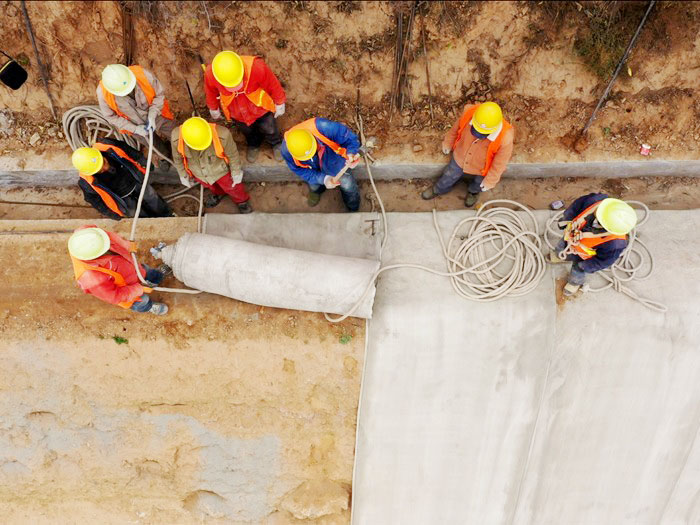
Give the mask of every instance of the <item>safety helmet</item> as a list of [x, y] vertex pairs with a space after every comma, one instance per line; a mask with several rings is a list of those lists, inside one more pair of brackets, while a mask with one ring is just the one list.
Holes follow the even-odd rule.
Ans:
[[136, 84], [136, 78], [133, 72], [126, 66], [119, 64], [110, 64], [103, 69], [102, 76], [102, 82], [105, 88], [111, 93], [116, 96], [126, 96], [133, 90]]
[[191, 148], [195, 150], [205, 150], [212, 144], [213, 135], [211, 127], [207, 121], [200, 117], [191, 117], [184, 122], [181, 127], [181, 132], [184, 142]]
[[80, 260], [92, 260], [102, 255], [108, 251], [111, 243], [108, 235], [103, 229], [94, 227], [76, 230], [68, 240], [68, 249], [71, 256]]
[[490, 101], [480, 104], [473, 115], [471, 124], [477, 132], [488, 135], [498, 130], [498, 129], [502, 122], [503, 118], [502, 111], [499, 105]]
[[73, 152], [72, 157], [72, 164], [79, 172], [85, 175], [93, 175], [97, 173], [102, 169], [104, 162], [103, 156], [99, 150], [91, 147], [80, 147]]
[[214, 58], [212, 62], [212, 71], [215, 78], [219, 83], [226, 87], [231, 88], [238, 86], [243, 80], [244, 69], [243, 62], [239, 55], [235, 52], [226, 50], [218, 53]]
[[315, 154], [317, 150], [317, 143], [315, 138], [309, 130], [301, 129], [297, 129], [285, 132], [285, 139], [287, 148], [292, 156], [299, 161], [303, 161], [311, 159]]
[[634, 209], [628, 204], [621, 200], [613, 198], [607, 198], [602, 200], [596, 210], [595, 215], [601, 226], [611, 233], [617, 235], [626, 235], [634, 228], [637, 222], [637, 215]]

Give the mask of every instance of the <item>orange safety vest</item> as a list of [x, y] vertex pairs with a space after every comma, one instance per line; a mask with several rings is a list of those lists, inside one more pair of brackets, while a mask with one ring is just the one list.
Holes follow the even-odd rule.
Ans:
[[275, 103], [266, 91], [260, 88], [251, 93], [247, 93], [248, 85], [250, 81], [250, 75], [254, 60], [258, 57], [252, 56], [240, 56], [244, 66], [244, 78], [243, 76], [244, 85], [242, 91], [240, 91], [228, 94], [220, 91], [220, 105], [227, 120], [231, 120], [231, 116], [228, 107], [233, 100], [240, 94], [244, 94], [253, 104], [274, 113], [275, 109]]
[[[94, 175], [89, 175], [79, 172], [79, 176], [88, 183], [91, 187], [102, 199], [105, 204], [114, 212], [121, 217], [125, 216], [124, 214], [115, 200], [108, 192], [98, 187], [94, 183], [95, 179]], [[105, 152], [111, 150], [120, 157], [128, 161], [132, 164], [143, 174], [145, 174], [145, 169], [140, 164], [130, 157], [120, 148], [112, 145], [100, 143], [96, 143], [92, 146], [101, 152]]]
[[[508, 130], [512, 129], [513, 127], [509, 122], [503, 119], [503, 126], [501, 131], [495, 140], [490, 143], [488, 147], [484, 167], [481, 172], [481, 175], [485, 177], [489, 172], [495, 156], [501, 147], [502, 139]], [[470, 123], [474, 114], [480, 105], [480, 104], [467, 109], [460, 118], [458, 125], [458, 129], [455, 144], [458, 143], [461, 138], [463, 131]]]
[[[124, 287], [126, 284], [124, 277], [116, 271], [90, 264], [87, 262], [71, 256], [74, 273], [76, 281], [79, 281], [83, 274], [88, 270], [95, 271], [106, 274], [112, 277], [117, 287]], [[123, 252], [129, 253], [135, 250], [134, 244], [127, 241], [127, 245], [122, 245], [118, 243], [110, 236], [110, 250], [114, 251], [119, 255], [126, 257]], [[128, 309], [132, 306], [136, 299], [129, 301], [118, 302], [118, 306]]]
[[572, 220], [565, 233], [565, 238], [575, 253], [584, 260], [594, 257], [597, 253], [595, 249], [598, 245], [614, 240], [627, 240], [627, 235], [620, 235], [612, 234], [608, 232], [597, 234], [582, 231], [587, 223], [587, 217], [595, 211], [602, 201], [598, 201], [587, 208]]
[[[149, 106], [155, 97], [155, 91], [148, 80], [142, 67], [137, 65], [133, 65], [128, 67], [135, 75], [137, 83], [146, 97]], [[100, 85], [102, 92], [104, 98], [109, 107], [118, 115], [123, 118], [129, 120], [127, 116], [120, 111], [116, 102], [115, 95], [109, 92], [100, 80]], [[161, 114], [164, 118], [172, 120], [174, 116], [170, 109], [168, 101], [165, 99]], [[125, 130], [119, 132], [131, 134], [132, 133]]]
[[[225, 161], [228, 166], [229, 163], [229, 158], [225, 155], [224, 150], [216, 129], [216, 124], [209, 123], [212, 130], [212, 140], [214, 147], [216, 156]], [[188, 167], [188, 160], [185, 154], [185, 143], [180, 129], [180, 138], [179, 136], [177, 151], [182, 157], [185, 170], [191, 178], [196, 178], [195, 176]]]
[[[347, 150], [339, 145], [339, 144], [322, 135], [317, 128], [316, 123], [316, 118], [314, 117], [298, 124], [289, 129], [285, 134], [285, 138], [290, 131], [301, 129], [309, 131], [314, 137], [329, 147], [337, 154], [347, 159]], [[296, 165], [300, 167], [311, 169], [311, 166], [302, 163], [295, 158], [293, 158]]]

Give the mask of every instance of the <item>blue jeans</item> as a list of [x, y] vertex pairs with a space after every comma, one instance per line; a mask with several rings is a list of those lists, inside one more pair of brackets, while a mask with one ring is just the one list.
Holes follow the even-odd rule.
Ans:
[[[152, 268], [147, 265], [143, 264], [143, 266], [146, 271], [145, 280], [154, 286], [158, 286], [162, 281], [164, 277], [163, 273], [156, 269]], [[147, 294], [144, 294], [133, 303], [131, 307], [131, 310], [142, 313], [150, 310], [153, 302]]]
[[[578, 256], [574, 254], [568, 254], [566, 260], [573, 262], [567, 281], [569, 284], [580, 285], [580, 286], [584, 284], [586, 279], [586, 273], [579, 268], [578, 263], [583, 260]], [[559, 253], [567, 247], [567, 242], [562, 238], [556, 246], [554, 252]]]
[[[351, 212], [355, 212], [359, 210], [361, 199], [359, 188], [356, 179], [349, 169], [341, 178], [339, 187], [343, 201], [347, 209]], [[325, 185], [309, 184], [310, 190], [312, 193], [322, 194], [326, 189]]]
[[438, 195], [445, 194], [452, 190], [455, 185], [464, 177], [468, 185], [468, 192], [475, 195], [481, 192], [481, 183], [484, 177], [480, 175], [476, 175], [464, 173], [462, 169], [456, 162], [452, 156], [449, 163], [444, 169], [441, 176], [435, 184], [433, 190]]

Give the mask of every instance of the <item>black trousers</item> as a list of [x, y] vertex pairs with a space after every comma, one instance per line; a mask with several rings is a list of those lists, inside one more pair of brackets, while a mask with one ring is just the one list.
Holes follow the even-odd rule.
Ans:
[[[168, 217], [172, 216], [172, 210], [162, 197], [148, 184], [145, 191], [140, 214], [140, 217]], [[134, 189], [133, 193], [124, 199], [128, 209], [127, 217], [134, 217], [141, 185], [137, 185]]]
[[277, 125], [276, 120], [271, 112], [267, 112], [250, 126], [235, 120], [235, 125], [245, 137], [248, 146], [256, 148], [262, 144], [263, 140], [272, 146], [275, 146], [282, 143], [282, 137]]

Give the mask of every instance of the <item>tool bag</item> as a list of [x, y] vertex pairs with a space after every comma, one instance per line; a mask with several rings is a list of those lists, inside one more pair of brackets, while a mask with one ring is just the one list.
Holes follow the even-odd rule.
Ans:
[[7, 86], [14, 90], [19, 89], [27, 79], [28, 75], [27, 71], [15, 60], [4, 52], [0, 50], [0, 53], [6, 56], [9, 60], [0, 67], [0, 81]]

